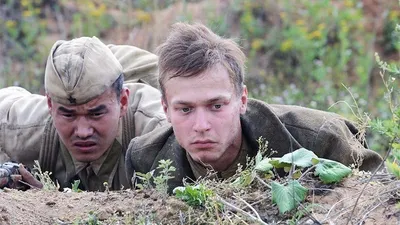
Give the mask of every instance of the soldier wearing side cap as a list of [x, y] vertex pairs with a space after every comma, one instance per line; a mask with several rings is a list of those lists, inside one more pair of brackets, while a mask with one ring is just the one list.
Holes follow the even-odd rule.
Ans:
[[[32, 168], [33, 160], [38, 160], [42, 170], [51, 172], [53, 180], [59, 183], [61, 188], [70, 187], [74, 180], [81, 180], [81, 190], [100, 191], [105, 189], [103, 183], [107, 182], [110, 190], [117, 190], [130, 185], [125, 175], [125, 155], [128, 144], [132, 138], [144, 134], [165, 123], [165, 117], [160, 102], [160, 93], [157, 88], [157, 57], [149, 52], [132, 46], [114, 45], [107, 46], [95, 37], [84, 37], [66, 41], [57, 41], [53, 46], [48, 57], [45, 74], [45, 84], [46, 96], [35, 95], [20, 87], [11, 87], [0, 89], [0, 162], [15, 161]], [[43, 185], [21, 166], [19, 170], [25, 182], [38, 187]]]

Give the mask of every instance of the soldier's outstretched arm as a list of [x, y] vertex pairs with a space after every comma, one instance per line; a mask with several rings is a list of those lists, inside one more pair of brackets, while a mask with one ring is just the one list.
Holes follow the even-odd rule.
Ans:
[[33, 167], [34, 161], [38, 159], [43, 131], [49, 117], [48, 109], [45, 96], [33, 94], [20, 87], [14, 86], [0, 89], [0, 164], [9, 161], [19, 162], [29, 167]]

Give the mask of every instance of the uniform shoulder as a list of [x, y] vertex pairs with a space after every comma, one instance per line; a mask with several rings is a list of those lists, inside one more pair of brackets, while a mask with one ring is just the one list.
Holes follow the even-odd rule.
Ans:
[[132, 139], [130, 144], [128, 148], [129, 148], [129, 151], [134, 152], [144, 152], [161, 150], [161, 149], [170, 137], [173, 136], [173, 130], [171, 125], [170, 124], [166, 124], [162, 126], [157, 128], [150, 132], [140, 136], [138, 136]]

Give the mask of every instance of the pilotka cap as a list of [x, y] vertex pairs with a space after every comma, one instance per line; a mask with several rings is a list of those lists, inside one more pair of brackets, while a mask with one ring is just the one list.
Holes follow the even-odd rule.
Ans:
[[45, 87], [47, 95], [54, 101], [64, 105], [77, 105], [86, 103], [104, 93], [115, 81], [123, 72], [122, 66], [108, 47], [95, 37], [82, 37], [68, 41], [60, 40], [53, 45], [47, 60], [45, 75]]

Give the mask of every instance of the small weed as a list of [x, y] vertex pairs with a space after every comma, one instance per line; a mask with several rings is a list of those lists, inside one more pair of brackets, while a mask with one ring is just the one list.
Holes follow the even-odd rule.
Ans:
[[193, 185], [188, 185], [184, 187], [178, 187], [173, 190], [173, 192], [177, 198], [178, 198], [186, 202], [191, 206], [205, 206], [206, 203], [210, 197], [214, 196], [214, 195], [213, 191], [205, 187], [204, 185], [200, 184], [201, 185], [191, 186]]
[[135, 177], [141, 181], [139, 182], [137, 182], [136, 179], [132, 179], [135, 180], [132, 182], [135, 182], [133, 186], [136, 187], [141, 190], [150, 189], [153, 187], [151, 181], [153, 177], [154, 171], [154, 170], [151, 171], [146, 173], [136, 172], [135, 171], [134, 177]]
[[83, 219], [78, 219], [72, 224], [77, 225], [101, 225], [101, 224], [97, 217], [93, 211], [90, 211], [88, 217], [89, 218]]
[[157, 191], [163, 195], [161, 196], [168, 196], [168, 180], [172, 179], [171, 172], [173, 172], [177, 169], [176, 168], [171, 166], [172, 162], [172, 161], [168, 159], [169, 160], [160, 160], [157, 169], [161, 170], [158, 176], [154, 177], [154, 181], [156, 188]]
[[79, 190], [79, 186], [81, 181], [79, 180], [74, 180], [74, 181], [71, 185], [72, 189], [71, 187], [72, 192], [76, 192], [78, 193], [83, 191], [80, 189]]
[[52, 191], [58, 191], [60, 187], [58, 183], [53, 182], [53, 181], [50, 176], [51, 176], [52, 173], [48, 171], [42, 171], [39, 163], [36, 159], [34, 162], [35, 164], [33, 169], [33, 173], [36, 178], [43, 184], [43, 190]]

